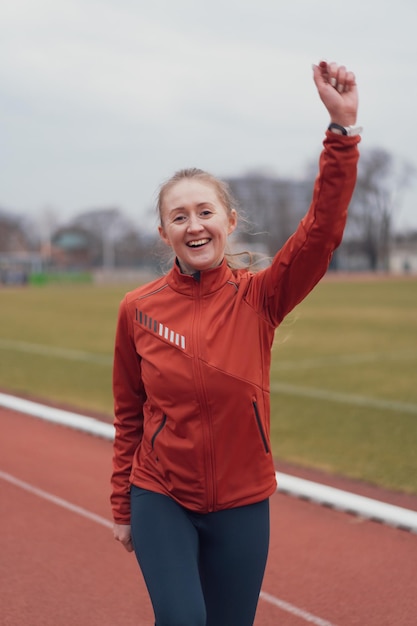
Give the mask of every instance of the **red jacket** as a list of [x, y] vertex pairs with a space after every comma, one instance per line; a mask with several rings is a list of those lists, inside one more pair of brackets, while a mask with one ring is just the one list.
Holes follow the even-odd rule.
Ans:
[[257, 273], [230, 269], [225, 261], [218, 267], [200, 273], [199, 279], [181, 273], [177, 265], [166, 275], [127, 294], [120, 306], [115, 345], [113, 384], [115, 403], [115, 435], [111, 499], [115, 522], [129, 524], [130, 514], [129, 492], [130, 482], [147, 489], [168, 495], [185, 507], [198, 512], [208, 512], [257, 502], [271, 495], [276, 490], [275, 469], [270, 444], [270, 361], [275, 329], [289, 312], [307, 295], [325, 273], [333, 251], [340, 243], [355, 182], [359, 139], [327, 133], [320, 161], [320, 173], [315, 184], [312, 203], [296, 232], [276, 255], [270, 267]]

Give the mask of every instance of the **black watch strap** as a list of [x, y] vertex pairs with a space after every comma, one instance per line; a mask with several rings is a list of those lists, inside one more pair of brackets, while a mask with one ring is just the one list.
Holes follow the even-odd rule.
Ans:
[[336, 134], [347, 136], [359, 135], [364, 129], [360, 126], [349, 126], [345, 127], [339, 124], [333, 122], [328, 126], [328, 130]]
[[348, 133], [346, 128], [336, 123], [332, 123], [328, 126], [328, 130], [332, 131], [333, 130], [340, 131], [339, 135], [340, 134], [347, 136]]

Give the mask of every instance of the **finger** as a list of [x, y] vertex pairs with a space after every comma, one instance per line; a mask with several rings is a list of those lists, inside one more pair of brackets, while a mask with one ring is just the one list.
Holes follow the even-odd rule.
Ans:
[[133, 546], [132, 539], [130, 535], [126, 535], [128, 536], [124, 536], [119, 539], [120, 542], [123, 546], [128, 552], [132, 552], [133, 550]]
[[333, 62], [328, 65], [328, 81], [332, 87], [338, 91], [339, 93], [343, 92], [345, 83], [346, 74], [346, 70], [345, 66], [340, 66]]
[[128, 552], [132, 552], [133, 550], [133, 546], [132, 542], [131, 537], [120, 537], [115, 535], [114, 537], [116, 541], [120, 542], [123, 546]]
[[133, 545], [131, 541], [130, 541], [123, 544], [125, 549], [130, 553], [134, 551]]
[[327, 82], [329, 81], [329, 70], [328, 65], [326, 61], [322, 60], [319, 64], [319, 70], [322, 78]]
[[324, 94], [327, 90], [331, 88], [330, 83], [330, 76], [329, 67], [326, 61], [322, 61], [317, 65], [313, 65], [313, 74], [315, 83], [318, 90], [320, 94]]
[[344, 91], [347, 92], [351, 90], [352, 88], [356, 86], [356, 77], [354, 73], [350, 71], [348, 71], [346, 76], [345, 85]]
[[319, 65], [319, 75], [322, 81], [323, 85], [329, 85], [333, 86], [336, 84], [337, 66], [334, 64], [329, 64], [325, 61], [321, 61]]
[[345, 87], [346, 81], [347, 72], [345, 66], [339, 66], [337, 70], [336, 81], [335, 87], [339, 93], [343, 92]]
[[337, 86], [338, 78], [338, 65], [334, 62], [327, 64], [328, 76], [328, 81], [331, 85], [331, 86], [335, 87]]

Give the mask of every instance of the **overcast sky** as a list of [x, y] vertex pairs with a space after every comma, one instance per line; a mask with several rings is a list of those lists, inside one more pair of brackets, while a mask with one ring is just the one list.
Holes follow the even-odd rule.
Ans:
[[[0, 7], [0, 208], [35, 216], [52, 209], [65, 219], [82, 211], [100, 207], [118, 206], [138, 223], [153, 222], [146, 212], [152, 206], [158, 185], [180, 167], [198, 166], [222, 177], [238, 175], [252, 169], [265, 169], [280, 176], [299, 177], [318, 155], [328, 118], [313, 86], [311, 65], [322, 59], [342, 63], [356, 72], [360, 93], [359, 122], [365, 127], [361, 148], [385, 148], [397, 158], [417, 163], [417, 3], [413, 0], [349, 0], [129, 0], [2, 0]], [[417, 227], [417, 183], [413, 185], [394, 220], [397, 228]]]

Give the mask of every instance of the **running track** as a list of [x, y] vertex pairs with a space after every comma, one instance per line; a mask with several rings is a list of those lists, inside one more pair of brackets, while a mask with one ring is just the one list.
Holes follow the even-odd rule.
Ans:
[[[153, 624], [151, 607], [134, 556], [125, 552], [112, 538], [108, 499], [111, 458], [111, 443], [103, 439], [5, 409], [0, 409], [0, 625], [10, 626], [149, 626]], [[416, 626], [417, 622], [417, 535], [278, 493], [271, 498], [271, 549], [256, 621], [256, 626]], [[378, 492], [379, 498], [417, 510], [416, 499], [408, 498], [406, 503], [394, 495]]]

